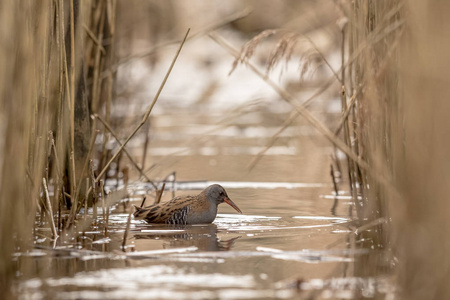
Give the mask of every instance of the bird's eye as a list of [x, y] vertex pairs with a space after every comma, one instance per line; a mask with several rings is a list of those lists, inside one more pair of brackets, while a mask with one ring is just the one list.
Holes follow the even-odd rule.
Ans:
[[224, 195], [224, 192], [222, 191], [218, 194], [222, 196]]

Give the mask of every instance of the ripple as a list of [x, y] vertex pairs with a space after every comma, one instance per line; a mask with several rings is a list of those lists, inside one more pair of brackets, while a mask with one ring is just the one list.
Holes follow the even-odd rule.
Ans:
[[[165, 265], [156, 265], [148, 267], [107, 269], [91, 272], [80, 272], [73, 277], [69, 277], [27, 280], [21, 283], [19, 288], [23, 291], [22, 295], [32, 295], [39, 299], [45, 299], [45, 293], [36, 291], [44, 286], [51, 287], [52, 295], [56, 294], [58, 299], [145, 299], [151, 298], [166, 299], [208, 299], [217, 297], [217, 293], [227, 294], [226, 299], [240, 299], [238, 291], [246, 291], [251, 294], [249, 298], [255, 298], [255, 293], [258, 293], [253, 275], [228, 275], [216, 273], [209, 274], [205, 273], [193, 273], [177, 268]], [[85, 290], [67, 292], [75, 287]], [[198, 289], [209, 289], [203, 291]]]

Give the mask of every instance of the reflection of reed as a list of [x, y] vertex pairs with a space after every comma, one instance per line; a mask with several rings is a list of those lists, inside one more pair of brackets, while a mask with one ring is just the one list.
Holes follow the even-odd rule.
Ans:
[[169, 232], [162, 234], [154, 234], [150, 233], [144, 234], [135, 233], [134, 236], [137, 240], [142, 239], [156, 239], [165, 241], [165, 247], [170, 248], [181, 248], [193, 246], [197, 247], [199, 251], [226, 251], [231, 250], [236, 240], [241, 237], [236, 237], [226, 240], [221, 240], [217, 235], [218, 230], [216, 224], [209, 224], [207, 225], [196, 226], [188, 225], [180, 225], [152, 226], [151, 228], [156, 231], [163, 230], [182, 230], [183, 232]]

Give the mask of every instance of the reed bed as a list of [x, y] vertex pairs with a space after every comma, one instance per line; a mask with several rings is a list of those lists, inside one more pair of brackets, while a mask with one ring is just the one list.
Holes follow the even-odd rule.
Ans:
[[[100, 190], [101, 184], [106, 178], [103, 174], [108, 170], [106, 144], [108, 135], [104, 126], [103, 132], [97, 130], [96, 118], [90, 119], [93, 113], [101, 115], [105, 125], [110, 121], [111, 105], [115, 73], [110, 69], [114, 62], [114, 50], [116, 1], [61, 1], [5, 1], [0, 4], [2, 33], [0, 46], [2, 72], [0, 76], [1, 108], [0, 130], [3, 134], [1, 139], [0, 166], [1, 170], [0, 183], [0, 242], [3, 246], [0, 255], [0, 287], [6, 294], [5, 299], [12, 297], [10, 293], [11, 280], [14, 276], [11, 256], [14, 251], [28, 251], [34, 246], [32, 233], [36, 231], [36, 213], [50, 226], [53, 240], [57, 241], [59, 236], [77, 234], [71, 228], [76, 222], [78, 213], [84, 206], [86, 218], [86, 207], [99, 205], [103, 206], [102, 222], [106, 223], [108, 214], [104, 195]], [[95, 142], [98, 135], [104, 139], [103, 149], [96, 149]], [[100, 162], [96, 167], [101, 173], [95, 174], [91, 158], [95, 158]]]

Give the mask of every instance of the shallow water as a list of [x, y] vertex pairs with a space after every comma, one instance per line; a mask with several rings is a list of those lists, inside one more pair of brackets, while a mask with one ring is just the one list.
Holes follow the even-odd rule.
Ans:
[[[373, 253], [370, 249], [358, 248], [354, 243], [354, 228], [348, 213], [348, 200], [341, 200], [334, 215], [330, 212], [335, 200], [330, 199], [330, 188], [328, 184], [304, 185], [297, 183], [287, 190], [288, 183], [274, 183], [263, 190], [257, 182], [237, 184], [218, 182], [226, 186], [229, 195], [244, 212], [241, 216], [225, 205], [219, 207], [220, 212], [213, 224], [180, 226], [150, 225], [142, 221], [132, 220], [125, 253], [120, 250], [128, 215], [123, 209], [122, 204], [110, 215], [108, 237], [104, 236], [104, 224], [100, 221], [97, 227], [89, 226], [79, 240], [66, 240], [62, 237], [53, 250], [48, 239], [36, 239], [36, 245], [41, 247], [30, 253], [17, 253], [19, 283], [17, 290], [20, 299], [265, 299], [288, 299], [313, 293], [323, 298], [352, 299], [360, 294], [369, 297], [390, 292], [390, 286], [385, 278], [362, 278], [353, 276], [354, 266]], [[200, 187], [211, 182], [183, 182], [180, 186]], [[139, 195], [138, 185], [134, 184], [133, 189]], [[48, 231], [41, 231], [42, 236], [49, 235]], [[32, 261], [31, 268], [26, 262]]]

